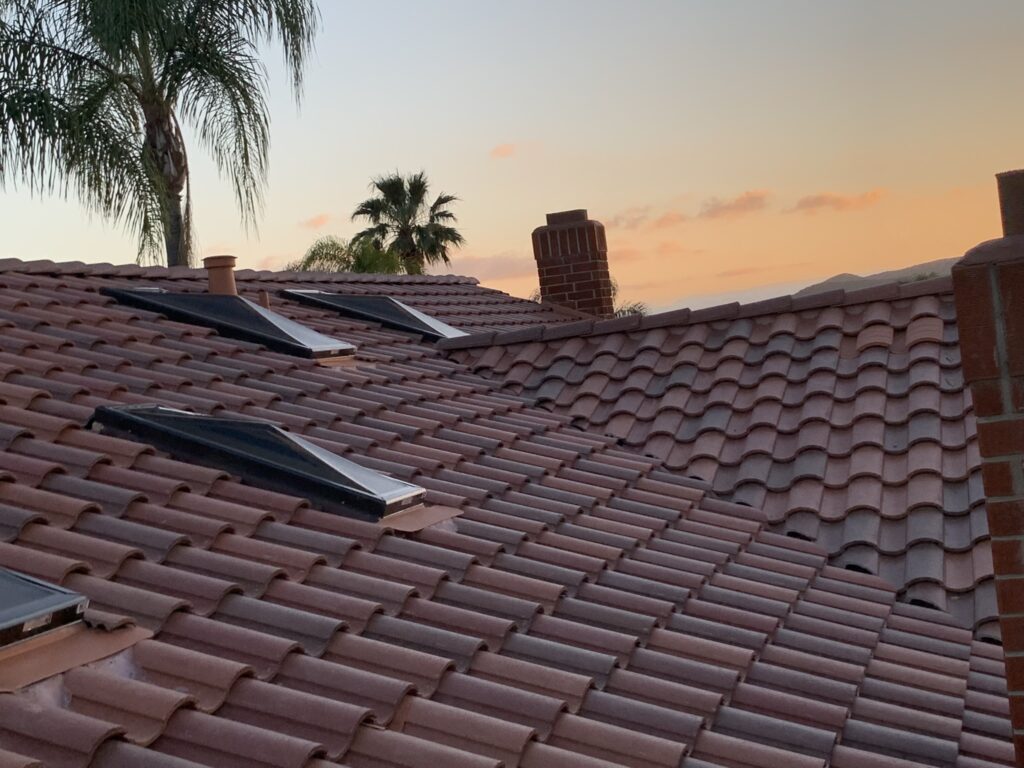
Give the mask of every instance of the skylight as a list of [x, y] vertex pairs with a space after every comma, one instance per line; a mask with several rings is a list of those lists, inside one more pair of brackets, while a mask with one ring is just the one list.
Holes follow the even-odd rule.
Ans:
[[198, 415], [157, 405], [138, 406], [101, 406], [96, 409], [92, 421], [108, 429], [133, 436], [151, 443], [180, 459], [219, 468], [239, 476], [251, 485], [307, 498], [321, 510], [376, 522], [422, 502], [425, 492], [423, 488], [383, 475], [323, 449], [300, 436], [288, 433], [268, 421]]
[[306, 304], [329, 308], [346, 315], [377, 322], [387, 327], [416, 333], [427, 339], [434, 341], [468, 335], [466, 333], [407, 305], [397, 299], [384, 295], [349, 295], [311, 290], [285, 290], [284, 295]]
[[163, 314], [172, 319], [213, 328], [224, 336], [262, 344], [275, 351], [308, 358], [323, 358], [351, 354], [356, 349], [353, 345], [322, 334], [240, 296], [200, 293], [172, 293], [159, 289], [127, 290], [106, 288], [101, 291], [121, 303]]
[[55, 585], [0, 567], [0, 648], [81, 620], [88, 601], [84, 596]]

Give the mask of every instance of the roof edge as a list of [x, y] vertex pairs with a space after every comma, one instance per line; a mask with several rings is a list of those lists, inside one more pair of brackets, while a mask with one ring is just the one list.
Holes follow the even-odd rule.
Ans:
[[[85, 263], [80, 261], [66, 262], [55, 262], [51, 260], [24, 261], [14, 258], [0, 259], [0, 273], [47, 274], [52, 275], [122, 277], [137, 277], [193, 280], [206, 280], [206, 270], [202, 268], [150, 266], [141, 266], [137, 264]], [[450, 274], [440, 275], [395, 275], [371, 273], [331, 272], [238, 269], [235, 273], [236, 281], [256, 280], [274, 282], [301, 281], [305, 282], [390, 283], [480, 285], [477, 278]]]
[[452, 350], [544, 340], [554, 340], [578, 336], [587, 337], [638, 330], [647, 330], [671, 326], [684, 326], [699, 323], [748, 318], [784, 313], [896, 300], [928, 295], [952, 293], [952, 278], [948, 275], [909, 283], [893, 282], [871, 287], [852, 290], [839, 289], [803, 296], [785, 295], [745, 304], [732, 302], [696, 310], [685, 308], [644, 316], [634, 315], [603, 320], [585, 320], [552, 326], [538, 325], [503, 333], [491, 332], [470, 335], [438, 342], [438, 348]]

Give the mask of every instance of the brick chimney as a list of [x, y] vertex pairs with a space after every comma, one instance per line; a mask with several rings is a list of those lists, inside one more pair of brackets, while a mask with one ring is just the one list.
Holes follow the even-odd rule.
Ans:
[[982, 243], [968, 252], [952, 269], [964, 376], [970, 387], [976, 419], [995, 574], [998, 605], [1018, 766], [1024, 766], [1024, 169], [997, 175], [1004, 237]]
[[607, 258], [607, 246], [604, 227], [600, 222], [589, 220], [586, 210], [580, 209], [547, 214], [547, 224], [534, 230], [532, 235], [534, 254], [538, 267], [541, 299], [602, 318], [612, 317], [613, 313], [612, 287]]
[[236, 257], [232, 255], [217, 255], [204, 258], [203, 263], [208, 273], [209, 284], [208, 292], [212, 294], [231, 295], [238, 295], [234, 275], [234, 270], [236, 263]]

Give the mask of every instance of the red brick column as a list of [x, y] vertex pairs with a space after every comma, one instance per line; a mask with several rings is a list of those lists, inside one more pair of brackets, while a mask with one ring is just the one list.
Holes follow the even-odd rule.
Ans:
[[953, 268], [958, 330], [965, 377], [970, 386], [977, 423], [988, 521], [991, 534], [998, 602], [1018, 766], [1024, 766], [1024, 170], [997, 175], [1004, 237], [983, 243], [971, 250]]
[[538, 266], [541, 299], [602, 318], [612, 317], [613, 312], [612, 286], [607, 257], [607, 246], [604, 228], [600, 222], [589, 220], [586, 209], [547, 214], [547, 224], [534, 230], [532, 237], [535, 258]]

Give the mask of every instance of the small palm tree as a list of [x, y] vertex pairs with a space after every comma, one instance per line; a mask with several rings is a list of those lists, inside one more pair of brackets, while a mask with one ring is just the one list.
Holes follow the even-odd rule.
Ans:
[[447, 208], [459, 198], [443, 193], [438, 195], [432, 203], [428, 202], [429, 183], [424, 172], [420, 172], [405, 177], [397, 173], [381, 177], [372, 182], [371, 187], [377, 194], [358, 205], [351, 220], [364, 220], [371, 225], [355, 235], [352, 242], [370, 241], [380, 250], [394, 252], [401, 260], [407, 274], [422, 274], [427, 266], [439, 263], [450, 266], [449, 250], [461, 246], [465, 239], [453, 226], [457, 217]]
[[0, 184], [25, 182], [33, 192], [69, 194], [74, 191], [88, 209], [116, 221], [139, 236], [139, 259], [165, 250], [168, 266], [189, 264], [192, 243], [189, 162], [181, 125], [186, 123], [232, 185], [245, 224], [253, 225], [262, 202], [268, 160], [269, 128], [266, 99], [267, 75], [256, 50], [261, 41], [279, 40], [297, 98], [319, 21], [315, 0], [0, 0]]
[[287, 265], [284, 269], [300, 271], [341, 272], [399, 274], [404, 271], [401, 259], [391, 251], [381, 251], [371, 241], [347, 242], [334, 236], [329, 235], [318, 238], [309, 248], [302, 259]]
[[[619, 318], [631, 316], [635, 315], [640, 316], [646, 316], [649, 311], [648, 305], [644, 302], [640, 301], [633, 301], [615, 305], [613, 311], [613, 317]], [[611, 297], [614, 304], [616, 300], [619, 292], [619, 287], [616, 280], [612, 277], [611, 284], [612, 293]], [[529, 300], [538, 303], [542, 302], [541, 292], [539, 288], [530, 293]]]

